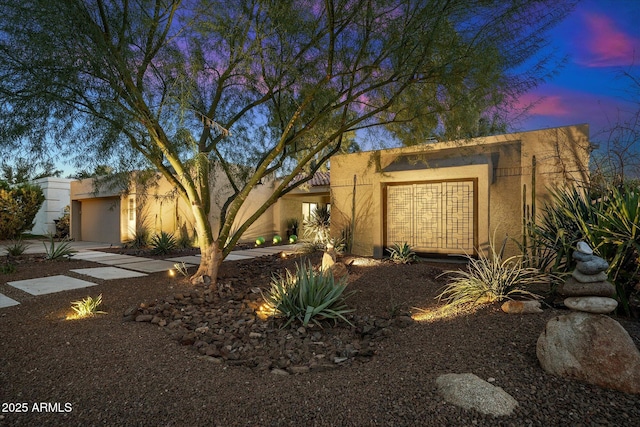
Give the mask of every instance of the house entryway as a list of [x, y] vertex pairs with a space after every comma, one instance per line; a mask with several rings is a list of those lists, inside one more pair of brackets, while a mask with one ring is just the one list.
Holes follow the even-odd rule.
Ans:
[[477, 179], [472, 179], [460, 180], [434, 181], [410, 183], [388, 183], [385, 188], [385, 246], [388, 247], [394, 244], [407, 242], [416, 252], [440, 254], [474, 254], [477, 246]]

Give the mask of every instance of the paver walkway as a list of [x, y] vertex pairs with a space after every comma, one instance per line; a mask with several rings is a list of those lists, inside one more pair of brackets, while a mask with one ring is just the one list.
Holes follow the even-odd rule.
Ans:
[[[174, 268], [175, 263], [184, 263], [186, 267], [192, 267], [200, 263], [200, 255], [169, 258], [165, 260], [161, 260], [102, 252], [98, 249], [90, 249], [82, 248], [73, 257], [77, 259], [89, 261], [107, 266], [69, 270], [75, 273], [104, 280], [111, 280], [145, 276], [146, 274], [168, 271]], [[64, 275], [54, 276], [9, 282], [7, 284], [32, 295], [40, 295], [98, 285], [95, 283]], [[299, 245], [283, 245], [236, 251], [232, 251], [224, 261], [248, 259], [284, 252], [295, 252]], [[19, 304], [19, 302], [0, 293], [0, 308], [8, 307]]]

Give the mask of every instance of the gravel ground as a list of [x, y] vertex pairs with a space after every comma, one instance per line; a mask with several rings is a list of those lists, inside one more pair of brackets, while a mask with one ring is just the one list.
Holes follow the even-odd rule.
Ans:
[[[436, 277], [445, 269], [460, 267], [422, 262], [411, 265], [396, 265], [385, 262], [349, 259], [349, 289], [357, 292], [349, 298], [354, 326], [279, 330], [276, 324], [251, 318], [254, 305], [259, 302], [251, 288], [267, 289], [271, 274], [293, 266], [294, 260], [266, 257], [250, 261], [225, 262], [220, 273], [220, 292], [209, 292], [160, 273], [141, 278], [103, 282], [92, 288], [32, 297], [6, 285], [7, 281], [57, 274], [98, 265], [86, 261], [44, 262], [33, 256], [23, 258], [15, 273], [1, 276], [0, 292], [21, 301], [21, 305], [0, 310], [0, 403], [0, 425], [41, 426], [107, 425], [112, 426], [285, 426], [453, 425], [566, 426], [640, 425], [640, 397], [554, 377], [541, 370], [535, 354], [536, 340], [549, 319], [564, 312], [547, 307], [541, 314], [506, 315], [494, 304], [470, 314], [427, 322], [407, 321], [407, 312], [439, 307], [434, 297], [441, 291], [445, 279]], [[512, 416], [496, 418], [448, 404], [438, 395], [435, 380], [439, 374], [470, 372], [504, 389], [520, 403]], [[71, 301], [103, 293], [105, 316], [67, 322]], [[636, 320], [616, 318], [640, 347], [640, 323]], [[128, 321], [125, 312], [134, 317], [147, 314], [155, 321]], [[177, 319], [181, 321], [171, 329], [168, 324]]]

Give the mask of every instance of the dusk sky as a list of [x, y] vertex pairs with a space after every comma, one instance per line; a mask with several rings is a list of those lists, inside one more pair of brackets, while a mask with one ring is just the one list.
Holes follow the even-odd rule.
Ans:
[[625, 71], [640, 77], [640, 0], [584, 0], [576, 8], [572, 14], [551, 32], [553, 43], [559, 52], [568, 56], [566, 63], [558, 75], [523, 98], [524, 102], [542, 99], [533, 109], [529, 117], [517, 126], [521, 130], [530, 130], [588, 122], [592, 141], [598, 142], [598, 133], [607, 127], [617, 123], [619, 115], [627, 115], [640, 109], [639, 90], [635, 95], [635, 103], [630, 102], [633, 97], [626, 91], [630, 85], [629, 79], [622, 76]]

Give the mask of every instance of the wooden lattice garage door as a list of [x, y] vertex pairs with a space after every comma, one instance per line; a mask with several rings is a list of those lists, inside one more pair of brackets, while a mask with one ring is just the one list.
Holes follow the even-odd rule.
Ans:
[[385, 246], [390, 246], [395, 243], [408, 242], [417, 252], [432, 253], [473, 254], [475, 249], [476, 205], [475, 194], [476, 180], [465, 180], [462, 181], [426, 182], [409, 184], [391, 184], [386, 187], [386, 210], [385, 214], [386, 234]]

